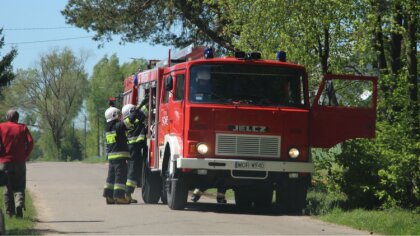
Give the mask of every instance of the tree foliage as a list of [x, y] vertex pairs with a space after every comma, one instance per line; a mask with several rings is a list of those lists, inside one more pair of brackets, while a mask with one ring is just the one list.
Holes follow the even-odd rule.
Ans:
[[87, 87], [87, 75], [84, 69], [85, 58], [81, 57], [76, 57], [71, 50], [66, 48], [60, 51], [56, 49], [46, 54], [42, 55], [38, 63], [38, 68], [18, 71], [17, 76], [7, 97], [5, 102], [11, 106], [18, 107], [26, 111], [26, 115], [29, 119], [30, 124], [39, 127], [43, 133], [41, 139], [45, 141], [47, 153], [52, 159], [62, 159], [62, 146], [63, 142], [66, 138], [68, 128], [80, 110]]
[[223, 27], [227, 24], [221, 6], [210, 1], [202, 0], [190, 1], [192, 0], [139, 0], [119, 1], [107, 0], [103, 1], [89, 0], [70, 0], [66, 6], [62, 13], [66, 18], [66, 22], [75, 26], [96, 32], [94, 39], [99, 40], [111, 40], [113, 35], [120, 35], [123, 42], [147, 41], [158, 44], [173, 45], [176, 47], [182, 47], [194, 43], [201, 44], [206, 43], [219, 45], [225, 48], [232, 49], [231, 38], [224, 34]]
[[104, 119], [104, 113], [108, 106], [108, 101], [110, 97], [114, 97], [118, 98], [123, 89], [123, 76], [120, 70], [119, 61], [115, 54], [110, 57], [104, 56], [94, 67], [93, 73], [90, 79], [90, 89], [87, 98], [87, 103], [88, 119], [90, 126], [90, 131], [88, 135], [88, 148], [87, 152], [89, 156], [101, 156], [104, 154], [103, 149], [103, 136], [105, 120]]
[[[0, 63], [0, 99], [2, 99], [3, 92], [3, 88], [11, 84], [9, 83], [14, 79], [15, 75], [13, 72], [12, 67], [12, 62], [15, 57], [16, 57], [17, 53], [17, 49], [13, 48], [10, 52], [7, 53], [1, 58]], [[4, 36], [2, 36], [3, 28], [1, 28], [0, 31], [0, 49], [3, 48], [4, 44]]]

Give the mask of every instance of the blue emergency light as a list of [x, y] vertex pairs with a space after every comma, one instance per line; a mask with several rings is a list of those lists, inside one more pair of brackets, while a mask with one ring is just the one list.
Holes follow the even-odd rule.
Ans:
[[277, 54], [277, 60], [279, 61], [286, 62], [286, 52], [284, 51], [278, 51]]
[[209, 59], [209, 58], [213, 58], [214, 57], [213, 50], [211, 47], [207, 47], [204, 52], [204, 58]]

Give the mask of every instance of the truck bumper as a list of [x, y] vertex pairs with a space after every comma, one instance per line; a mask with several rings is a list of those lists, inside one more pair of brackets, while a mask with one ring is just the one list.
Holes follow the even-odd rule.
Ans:
[[314, 173], [314, 164], [306, 162], [295, 162], [273, 161], [257, 161], [253, 160], [233, 159], [213, 159], [207, 158], [203, 159], [193, 158], [177, 158], [177, 168], [197, 169], [214, 170], [237, 170], [250, 171], [273, 172], [291, 172], [310, 173]]

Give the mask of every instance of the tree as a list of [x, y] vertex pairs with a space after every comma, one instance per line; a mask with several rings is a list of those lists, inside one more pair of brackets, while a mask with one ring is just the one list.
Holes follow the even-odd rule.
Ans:
[[96, 31], [95, 40], [111, 40], [114, 34], [122, 35], [122, 42], [148, 41], [158, 44], [173, 45], [176, 47], [183, 47], [192, 43], [201, 44], [216, 44], [227, 49], [233, 50], [233, 46], [230, 37], [224, 33], [223, 28], [227, 23], [224, 14], [223, 6], [207, 0], [150, 0], [146, 1], [140, 0], [119, 1], [107, 0], [103, 1], [87, 0], [70, 0], [66, 6], [62, 13], [66, 18], [66, 22], [86, 30]]
[[129, 63], [125, 63], [121, 65], [121, 72], [125, 78], [133, 74], [138, 72], [139, 70], [143, 70], [147, 69], [148, 64], [147, 60], [143, 59], [135, 59]]
[[46, 54], [42, 55], [38, 63], [38, 68], [18, 71], [17, 76], [13, 84], [12, 93], [7, 98], [7, 103], [27, 111], [27, 117], [32, 117], [32, 124], [38, 126], [42, 133], [42, 140], [51, 140], [54, 153], [48, 153], [55, 159], [62, 160], [62, 145], [63, 141], [66, 137], [66, 131], [71, 125], [73, 120], [77, 115], [81, 107], [88, 86], [87, 75], [84, 69], [85, 58], [81, 57], [76, 57], [70, 49], [65, 48], [60, 51], [56, 49]]
[[[346, 170], [344, 177], [341, 181], [345, 192], [375, 199], [379, 205], [391, 206], [414, 207], [420, 205], [420, 191], [419, 187], [420, 177], [420, 126], [417, 69], [418, 65], [417, 58], [418, 53], [415, 45], [418, 40], [418, 26], [419, 16], [416, 12], [416, 1], [408, 0], [400, 0], [392, 1], [376, 0], [374, 1], [363, 1], [357, 11], [357, 30], [354, 35], [357, 50], [368, 56], [360, 57], [359, 65], [363, 64], [363, 60], [369, 59], [372, 64], [377, 66], [380, 78], [379, 83], [379, 89], [377, 136], [375, 140], [367, 141], [351, 141], [346, 144], [342, 154], [338, 156], [338, 160]], [[374, 171], [375, 176], [370, 175], [368, 171], [359, 171], [360, 159], [370, 159], [376, 161], [364, 166], [365, 170], [369, 168]], [[355, 181], [355, 176], [360, 176], [363, 182]], [[372, 181], [367, 186], [366, 181]], [[365, 206], [362, 202], [358, 202]]]
[[[5, 54], [5, 55], [0, 61], [0, 100], [2, 97], [3, 89], [4, 87], [9, 85], [12, 80], [14, 79], [15, 75], [12, 70], [12, 62], [15, 57], [16, 57], [17, 53], [17, 49], [13, 48], [9, 53]], [[2, 35], [3, 28], [1, 28], [0, 31], [0, 50], [4, 45], [4, 38]]]
[[110, 57], [104, 56], [94, 67], [93, 74], [91, 77], [91, 85], [87, 99], [87, 106], [90, 129], [88, 140], [88, 145], [89, 149], [87, 150], [89, 155], [95, 155], [100, 156], [104, 153], [102, 149], [104, 128], [105, 122], [104, 117], [104, 113], [108, 106], [107, 100], [111, 97], [116, 97], [118, 98], [123, 91], [123, 83], [124, 77], [120, 70], [119, 61], [115, 54]]

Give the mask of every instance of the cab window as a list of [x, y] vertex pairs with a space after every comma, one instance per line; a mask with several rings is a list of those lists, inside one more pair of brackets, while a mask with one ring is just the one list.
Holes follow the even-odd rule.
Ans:
[[174, 99], [176, 101], [183, 100], [184, 98], [185, 79], [185, 75], [181, 74], [176, 76], [176, 85]]

